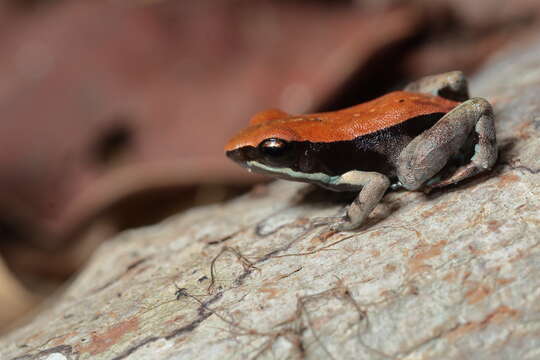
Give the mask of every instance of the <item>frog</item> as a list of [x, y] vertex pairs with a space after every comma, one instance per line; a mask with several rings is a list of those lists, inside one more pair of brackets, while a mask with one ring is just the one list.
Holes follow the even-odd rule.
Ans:
[[[230, 139], [225, 147], [226, 156], [247, 170], [284, 179], [315, 184], [330, 190], [359, 192], [342, 216], [323, 218], [333, 231], [349, 231], [360, 228], [389, 189], [426, 192], [452, 185], [492, 169], [498, 157], [493, 108], [485, 98], [469, 96], [468, 82], [462, 71], [451, 72], [426, 76], [407, 85], [401, 90], [393, 91], [374, 99], [340, 110], [301, 115], [292, 115], [278, 109], [270, 109], [255, 114], [250, 120], [249, 125]], [[448, 175], [449, 164], [453, 166]], [[456, 166], [456, 159], [461, 159]]]

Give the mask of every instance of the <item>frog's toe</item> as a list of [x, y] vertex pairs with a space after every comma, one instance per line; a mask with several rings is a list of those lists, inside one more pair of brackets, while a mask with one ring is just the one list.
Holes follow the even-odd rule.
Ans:
[[331, 217], [317, 217], [312, 220], [312, 224], [314, 227], [323, 226], [329, 226], [331, 231], [344, 231], [353, 228], [349, 226], [351, 223], [347, 216], [333, 216]]
[[326, 217], [315, 218], [311, 223], [315, 226], [322, 226], [329, 225], [331, 231], [336, 231], [336, 232], [353, 230], [359, 226], [353, 222], [346, 216]]
[[358, 224], [356, 224], [351, 221], [347, 218], [343, 217], [336, 221], [330, 225], [330, 229], [337, 232], [344, 231], [349, 231], [354, 230], [358, 228]]
[[313, 226], [321, 226], [330, 225], [341, 219], [341, 217], [319, 217], [312, 219], [312, 222], [311, 222]]

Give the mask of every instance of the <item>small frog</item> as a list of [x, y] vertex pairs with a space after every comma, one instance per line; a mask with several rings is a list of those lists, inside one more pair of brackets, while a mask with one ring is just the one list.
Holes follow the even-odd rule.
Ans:
[[[403, 91], [392, 92], [370, 101], [343, 110], [305, 115], [290, 115], [280, 110], [271, 109], [257, 114], [251, 119], [249, 126], [231, 139], [225, 147], [227, 156], [249, 170], [290, 180], [313, 183], [335, 191], [360, 191], [358, 196], [347, 209], [346, 214], [332, 222], [332, 229], [338, 231], [352, 230], [360, 226], [375, 207], [389, 188], [412, 190], [437, 188], [456, 183], [492, 168], [497, 158], [497, 150], [493, 111], [489, 102], [482, 98], [469, 99], [467, 80], [461, 72], [456, 71], [437, 75], [425, 77], [408, 85]], [[444, 178], [440, 177], [454, 160], [468, 154], [467, 159]]]

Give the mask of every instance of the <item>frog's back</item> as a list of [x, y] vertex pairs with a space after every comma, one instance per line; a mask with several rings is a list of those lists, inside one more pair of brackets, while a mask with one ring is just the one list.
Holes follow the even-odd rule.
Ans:
[[[322, 120], [328, 124], [327, 128], [333, 130], [318, 136], [310, 134], [311, 139], [317, 139], [322, 142], [345, 140], [351, 140], [361, 136], [371, 134], [406, 122], [424, 116], [437, 114], [444, 115], [460, 103], [436, 96], [402, 91], [392, 92], [368, 102], [338, 111], [309, 115]], [[302, 134], [303, 130], [299, 127], [298, 132]]]
[[295, 116], [287, 116], [266, 120], [258, 120], [231, 139], [226, 147], [227, 151], [244, 146], [256, 146], [266, 138], [280, 138], [288, 141], [322, 143], [341, 141], [349, 141], [365, 135], [369, 135], [428, 115], [447, 113], [460, 103], [439, 97], [424, 94], [401, 91], [396, 91], [367, 102], [352, 107], [337, 111]]

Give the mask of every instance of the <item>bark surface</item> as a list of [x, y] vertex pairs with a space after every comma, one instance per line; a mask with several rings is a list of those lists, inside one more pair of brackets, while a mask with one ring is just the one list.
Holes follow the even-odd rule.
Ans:
[[495, 108], [500, 155], [494, 171], [462, 184], [426, 195], [418, 192], [388, 193], [363, 228], [356, 232], [330, 233], [326, 227], [311, 227], [314, 217], [337, 215], [346, 204], [341, 195], [290, 182], [275, 182], [227, 203], [194, 209], [156, 225], [124, 233], [100, 247], [83, 271], [49, 309], [0, 340], [0, 358], [9, 359], [313, 359], [540, 359], [540, 86], [540, 40], [525, 47], [515, 48], [494, 60], [472, 82], [471, 95], [486, 97]]

